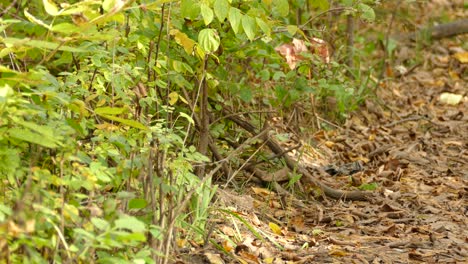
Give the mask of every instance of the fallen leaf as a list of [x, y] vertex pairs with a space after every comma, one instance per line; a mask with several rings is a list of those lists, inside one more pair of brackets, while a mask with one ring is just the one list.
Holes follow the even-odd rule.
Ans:
[[280, 227], [276, 224], [272, 222], [270, 222], [269, 225], [270, 228], [273, 232], [274, 233], [278, 235], [282, 235], [282, 231]]
[[451, 105], [456, 105], [460, 103], [463, 97], [463, 95], [461, 95], [450, 93], [442, 93], [441, 95], [440, 93], [439, 101], [444, 104]]
[[468, 63], [468, 52], [458, 52], [460, 53], [456, 53], [452, 56], [458, 60], [462, 63], [464, 63], [462, 64]]

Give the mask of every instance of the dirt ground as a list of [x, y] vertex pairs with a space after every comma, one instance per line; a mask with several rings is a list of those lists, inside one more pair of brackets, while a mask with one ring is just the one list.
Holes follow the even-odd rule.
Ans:
[[[367, 189], [374, 194], [368, 201], [352, 201], [334, 200], [321, 196], [310, 199], [301, 199], [293, 194], [282, 194], [257, 186], [246, 187], [243, 194], [225, 190], [220, 192], [222, 205], [231, 207], [235, 213], [224, 213], [216, 223], [212, 237], [232, 257], [228, 260], [226, 256], [215, 251], [200, 253], [200, 263], [445, 263], [468, 263], [468, 204], [467, 200], [468, 182], [468, 70], [468, 52], [462, 48], [467, 39], [466, 35], [437, 41], [417, 50], [413, 44], [398, 46], [396, 57], [385, 73], [388, 78], [377, 89], [377, 99], [370, 99], [342, 125], [333, 130], [316, 132], [310, 140], [302, 139], [309, 148], [305, 152], [315, 148], [320, 155], [308, 155], [321, 164], [334, 164], [338, 168], [344, 164], [359, 164], [357, 171], [350, 174], [319, 176], [321, 180], [331, 186], [342, 189], [354, 189], [357, 185]], [[421, 56], [420, 63], [409, 69], [401, 67], [414, 56]]]

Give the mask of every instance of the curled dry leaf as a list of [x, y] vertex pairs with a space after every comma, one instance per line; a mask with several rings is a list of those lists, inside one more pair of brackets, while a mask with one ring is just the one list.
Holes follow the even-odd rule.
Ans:
[[328, 45], [324, 40], [318, 38], [312, 37], [309, 42], [310, 48], [307, 48], [306, 43], [302, 40], [294, 38], [292, 43], [283, 44], [275, 48], [278, 53], [285, 58], [287, 63], [291, 70], [295, 68], [298, 62], [304, 60], [304, 57], [299, 54], [306, 52], [317, 55], [321, 58], [323, 62], [328, 64], [330, 61], [330, 54], [329, 50]]

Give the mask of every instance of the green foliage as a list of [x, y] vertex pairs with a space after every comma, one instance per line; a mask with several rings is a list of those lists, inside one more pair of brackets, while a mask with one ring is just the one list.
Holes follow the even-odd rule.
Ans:
[[[305, 28], [290, 22], [295, 16], [291, 7], [301, 2], [283, 0], [263, 1], [191, 0], [173, 1], [76, 1], [72, 4], [57, 5], [53, 0], [39, 1], [23, 1], [0, 19], [3, 34], [0, 41], [0, 190], [0, 250], [0, 259], [8, 259], [11, 263], [89, 262], [148, 263], [162, 262], [170, 256], [174, 230], [185, 228], [178, 236], [195, 236], [199, 242], [207, 229], [211, 202], [216, 190], [206, 155], [197, 147], [201, 140], [193, 130], [200, 111], [199, 101], [202, 88], [206, 87], [210, 111], [216, 116], [222, 116], [222, 109], [228, 107], [235, 111], [252, 109], [260, 105], [286, 112], [298, 104], [309, 104], [309, 94], [321, 99], [337, 98], [337, 111], [343, 115], [355, 108], [366, 86], [346, 77], [341, 64], [324, 65], [312, 54], [294, 70], [288, 70], [284, 61], [274, 50], [275, 46], [305, 34]], [[351, 1], [349, 6], [364, 19], [372, 21], [375, 16], [367, 1]], [[232, 124], [224, 120], [209, 127], [211, 138], [230, 137]], [[319, 11], [329, 8], [329, 1], [311, 1]], [[206, 166], [205, 174], [196, 173], [195, 167]], [[222, 150], [227, 153], [230, 147], [222, 146]]]

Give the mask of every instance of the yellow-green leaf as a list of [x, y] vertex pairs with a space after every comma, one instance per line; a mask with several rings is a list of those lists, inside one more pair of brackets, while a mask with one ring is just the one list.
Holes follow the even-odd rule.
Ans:
[[282, 17], [286, 17], [289, 13], [289, 5], [288, 0], [273, 0], [272, 3], [272, 11], [275, 16]]
[[51, 29], [53, 32], [57, 32], [66, 34], [70, 34], [78, 32], [82, 30], [77, 26], [73, 24], [69, 23], [59, 23], [61, 24], [53, 25]]
[[57, 16], [59, 14], [59, 10], [58, 8], [52, 0], [43, 0], [43, 4], [46, 12], [50, 15], [53, 16]]
[[278, 235], [282, 235], [281, 228], [276, 224], [272, 222], [269, 222], [269, 226], [270, 228], [273, 232], [274, 233]]
[[242, 18], [242, 25], [245, 33], [249, 39], [250, 40], [252, 41], [255, 37], [256, 31], [256, 23], [255, 19], [247, 15], [244, 15]]
[[227, 16], [229, 11], [230, 6], [228, 1], [226, 0], [215, 0], [214, 5], [213, 3], [214, 12], [220, 22], [223, 22]]
[[46, 23], [39, 19], [38, 19], [32, 15], [27, 11], [27, 7], [26, 9], [25, 7], [24, 14], [28, 20], [29, 20], [33, 23], [40, 25], [50, 30], [50, 26], [46, 24]]
[[187, 54], [192, 54], [194, 50], [194, 45], [195, 47], [196, 42], [188, 37], [185, 33], [181, 32], [180, 31], [176, 29], [172, 29], [170, 32], [171, 35], [173, 35], [176, 42], [178, 44], [183, 47]]
[[53, 148], [57, 147], [57, 145], [54, 141], [49, 138], [45, 137], [41, 134], [35, 133], [27, 129], [13, 128], [12, 128], [8, 130], [8, 133], [10, 137], [21, 141], [25, 141], [31, 143], [43, 146], [49, 148]]
[[239, 31], [240, 27], [242, 18], [242, 14], [240, 10], [236, 8], [232, 7], [231, 7], [229, 11], [229, 21], [234, 32], [236, 35]]
[[257, 17], [256, 20], [257, 25], [258, 25], [263, 32], [268, 36], [272, 35], [271, 34], [271, 29], [266, 22], [262, 20], [263, 19]]
[[179, 95], [177, 92], [172, 92], [168, 95], [169, 99], [169, 104], [172, 105], [173, 105], [178, 101]]
[[123, 113], [127, 110], [125, 108], [109, 107], [102, 107], [94, 109], [95, 113], [99, 115], [118, 115]]
[[205, 25], [209, 25], [213, 20], [214, 16], [212, 9], [206, 4], [205, 3], [201, 3], [200, 5], [200, 9]]
[[220, 39], [216, 29], [207, 28], [202, 30], [201, 30], [198, 37], [198, 41], [200, 45], [205, 51], [210, 52], [215, 52], [219, 47], [220, 43]]
[[143, 124], [135, 120], [121, 118], [116, 116], [108, 115], [101, 115], [101, 116], [110, 120], [112, 120], [128, 126], [136, 128], [143, 130], [148, 130], [148, 128]]
[[295, 35], [298, 29], [298, 27], [294, 25], [288, 25], [287, 28], [288, 33], [292, 34], [290, 35]]

